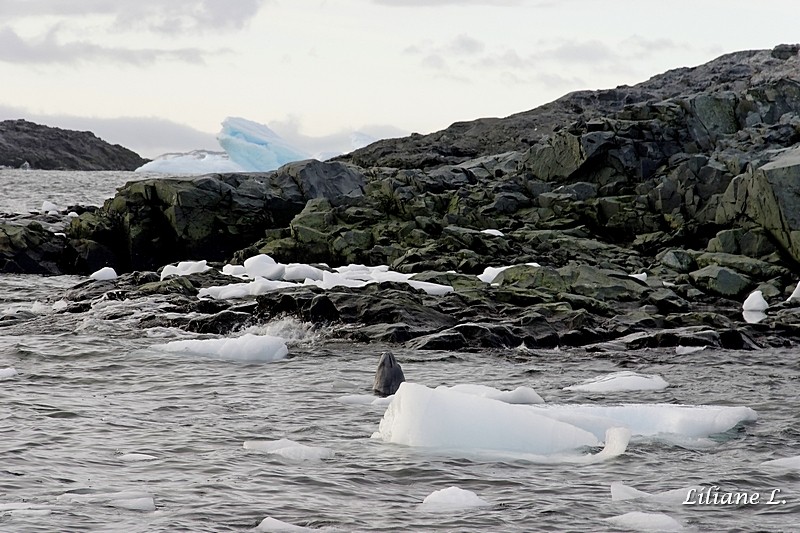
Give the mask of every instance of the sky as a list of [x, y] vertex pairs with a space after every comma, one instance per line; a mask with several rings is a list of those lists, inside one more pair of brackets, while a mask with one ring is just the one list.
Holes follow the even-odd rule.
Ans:
[[575, 90], [606, 88], [637, 83], [672, 68], [699, 65], [727, 52], [798, 42], [796, 0], [675, 0], [668, 2], [625, 0], [0, 0], [0, 120], [23, 118], [52, 126], [92, 131], [105, 140], [126, 146], [146, 157], [195, 149], [220, 149], [214, 138], [226, 116], [236, 116], [266, 124], [288, 141], [310, 153], [349, 150], [351, 132], [358, 131], [377, 138], [438, 131], [457, 121], [504, 116], [534, 108]]

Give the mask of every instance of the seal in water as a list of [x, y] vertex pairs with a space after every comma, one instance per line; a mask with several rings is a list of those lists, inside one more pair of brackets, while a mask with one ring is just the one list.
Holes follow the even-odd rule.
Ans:
[[400, 365], [392, 354], [388, 352], [383, 352], [378, 365], [373, 386], [373, 391], [378, 394], [384, 396], [388, 396], [394, 394], [405, 379], [403, 372]]

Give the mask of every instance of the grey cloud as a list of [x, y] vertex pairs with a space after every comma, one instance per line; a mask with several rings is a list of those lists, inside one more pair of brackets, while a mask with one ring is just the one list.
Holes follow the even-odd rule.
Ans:
[[573, 63], [596, 63], [618, 59], [618, 54], [610, 49], [607, 45], [598, 41], [585, 41], [583, 42], [572, 42], [559, 45], [546, 53], [557, 60]]
[[425, 67], [437, 70], [447, 70], [447, 63], [445, 59], [439, 54], [434, 53], [426, 56], [422, 59], [421, 64]]
[[119, 29], [134, 28], [143, 28], [155, 31], [173, 33], [213, 29], [234, 30], [242, 28], [265, 4], [267, 0], [119, 0], [83, 0], [75, 2], [68, 2], [64, 0], [0, 0], [0, 10], [6, 22], [19, 18], [48, 16], [69, 17], [79, 18], [94, 15], [113, 17], [113, 26]]
[[473, 55], [481, 53], [485, 48], [484, 43], [468, 35], [462, 34], [459, 35], [448, 45], [447, 50], [458, 55]]
[[199, 49], [185, 48], [172, 50], [152, 49], [133, 49], [113, 47], [105, 47], [89, 42], [83, 41], [60, 43], [56, 37], [56, 29], [52, 30], [40, 38], [25, 41], [12, 28], [2, 28], [0, 32], [0, 62], [13, 63], [44, 64], [64, 63], [69, 64], [97, 61], [109, 61], [134, 65], [150, 64], [160, 60], [170, 60], [193, 63], [202, 63], [205, 52]]
[[688, 45], [679, 43], [667, 38], [649, 39], [638, 35], [634, 35], [622, 41], [620, 44], [628, 50], [632, 50], [639, 54], [645, 54], [649, 55], [658, 52], [689, 48]]

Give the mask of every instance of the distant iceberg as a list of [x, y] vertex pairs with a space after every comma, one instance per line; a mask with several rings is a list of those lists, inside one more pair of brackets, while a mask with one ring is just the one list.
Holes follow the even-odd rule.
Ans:
[[220, 172], [243, 172], [244, 170], [241, 166], [231, 161], [227, 153], [223, 152], [200, 150], [196, 150], [186, 153], [172, 153], [164, 154], [136, 169], [136, 172], [170, 173], [179, 174], [196, 174]]
[[223, 130], [217, 135], [217, 140], [233, 162], [237, 164], [245, 170], [254, 172], [274, 170], [287, 163], [300, 160], [309, 159], [310, 155], [292, 146], [265, 125], [241, 118], [235, 117], [228, 117], [222, 122]]
[[163, 155], [137, 169], [136, 172], [146, 172], [188, 174], [196, 174], [220, 172], [261, 172], [273, 170], [287, 163], [311, 158], [309, 154], [291, 145], [265, 125], [237, 117], [228, 117], [222, 123], [222, 129], [216, 138], [224, 152], [197, 150], [186, 153], [173, 153]]

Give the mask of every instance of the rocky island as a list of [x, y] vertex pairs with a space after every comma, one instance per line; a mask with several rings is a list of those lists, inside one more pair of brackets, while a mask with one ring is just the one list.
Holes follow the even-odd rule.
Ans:
[[75, 131], [45, 126], [21, 119], [0, 121], [0, 166], [16, 168], [22, 167], [45, 170], [77, 170], [81, 171], [116, 170], [134, 170], [148, 161], [142, 158], [132, 151], [119, 145], [111, 145], [89, 132]]
[[[380, 141], [332, 162], [296, 161], [269, 173], [211, 175], [130, 182], [100, 209], [90, 209], [71, 221], [62, 236], [34, 224], [21, 228], [0, 227], [0, 270], [7, 272], [87, 274], [108, 265], [124, 275], [114, 279], [89, 280], [70, 291], [64, 312], [84, 312], [99, 298], [136, 298], [157, 295], [165, 300], [164, 313], [141, 318], [141, 327], [168, 325], [196, 331], [223, 333], [286, 314], [317, 324], [341, 324], [335, 330], [342, 339], [399, 343], [422, 349], [583, 346], [598, 350], [652, 346], [718, 346], [734, 349], [795, 345], [800, 339], [800, 297], [791, 297], [800, 277], [800, 58], [798, 45], [781, 45], [772, 50], [736, 52], [697, 67], [672, 70], [633, 87], [572, 93], [539, 108], [505, 118], [458, 123], [438, 133]], [[263, 253], [286, 267], [275, 277], [285, 283], [252, 298], [208, 298], [210, 288], [241, 282], [234, 267]], [[292, 264], [309, 265], [323, 277], [344, 264], [383, 265], [406, 277], [387, 278], [366, 285], [290, 283], [286, 273]], [[155, 271], [182, 260], [207, 260], [213, 268], [161, 276]], [[746, 321], [742, 301], [756, 291], [769, 307], [767, 313]]]

